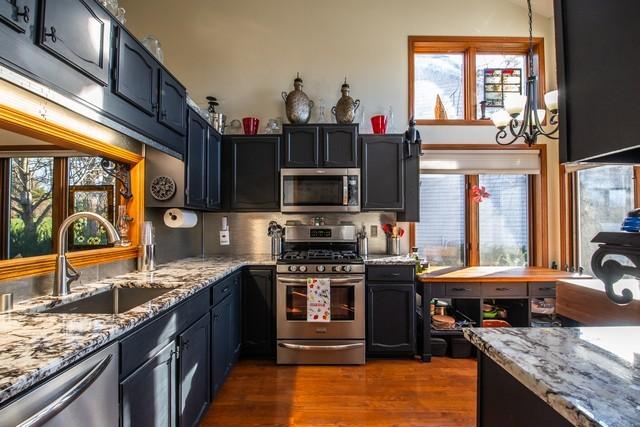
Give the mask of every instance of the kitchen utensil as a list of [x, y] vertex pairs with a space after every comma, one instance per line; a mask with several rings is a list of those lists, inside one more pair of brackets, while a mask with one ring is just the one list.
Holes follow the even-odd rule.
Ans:
[[246, 117], [242, 119], [242, 120], [244, 132], [245, 135], [256, 135], [258, 131], [259, 123], [259, 119], [254, 117]]
[[387, 130], [387, 117], [384, 115], [376, 115], [371, 117], [371, 121], [374, 134], [385, 134]]
[[345, 80], [341, 88], [342, 95], [336, 104], [332, 109], [332, 113], [335, 117], [338, 124], [349, 124], [353, 122], [358, 108], [360, 104], [360, 100], [355, 100], [349, 95], [350, 91], [350, 87], [345, 76]]
[[365, 225], [362, 225], [362, 228], [360, 232], [359, 231], [357, 236], [358, 242], [358, 252], [361, 257], [364, 257], [368, 255], [368, 239]]
[[314, 104], [302, 90], [303, 86], [303, 81], [298, 74], [294, 81], [294, 90], [287, 94], [286, 92], [282, 92], [281, 95], [285, 103], [287, 117], [290, 123], [295, 124], [303, 124], [308, 123]]
[[432, 317], [432, 324], [434, 328], [439, 329], [453, 329], [455, 326], [455, 320], [452, 316], [444, 315], [437, 315], [437, 314]]

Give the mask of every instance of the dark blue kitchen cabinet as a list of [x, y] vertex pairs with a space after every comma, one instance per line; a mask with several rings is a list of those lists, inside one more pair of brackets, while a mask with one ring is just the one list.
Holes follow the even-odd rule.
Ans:
[[405, 146], [402, 135], [367, 135], [362, 137], [362, 211], [404, 211], [405, 170], [404, 153]]
[[156, 354], [124, 380], [120, 384], [121, 404], [121, 427], [163, 427], [176, 425], [176, 351], [175, 342], [171, 341]]
[[319, 127], [314, 125], [285, 125], [283, 128], [284, 159], [283, 166], [289, 168], [319, 167], [321, 162], [320, 157], [320, 141], [319, 137], [320, 131]]
[[206, 207], [210, 210], [217, 210], [222, 208], [221, 175], [221, 136], [209, 125], [208, 130], [207, 157], [206, 173], [207, 179], [207, 190]]
[[157, 62], [145, 48], [127, 32], [120, 28], [118, 36], [117, 63], [115, 70], [114, 93], [149, 116], [156, 116], [158, 112], [158, 83], [159, 69]]
[[210, 386], [209, 382], [210, 374], [210, 316], [208, 313], [178, 336], [179, 360], [179, 378], [178, 391], [179, 407], [178, 426], [183, 427], [196, 427], [205, 413], [210, 401]]
[[104, 86], [109, 84], [111, 29], [111, 19], [108, 13], [92, 0], [42, 0], [40, 9], [38, 43], [41, 47], [65, 63]]
[[230, 338], [231, 342], [230, 346], [232, 355], [232, 362], [234, 363], [239, 359], [242, 342], [242, 274], [237, 274], [233, 277], [232, 296], [233, 299], [231, 307], [231, 334]]
[[211, 350], [212, 354], [211, 363], [211, 392], [214, 398], [222, 386], [231, 368], [233, 350], [230, 346], [231, 342], [232, 306], [233, 298], [227, 296], [223, 301], [217, 304], [211, 311], [211, 332]]
[[0, 2], [0, 25], [5, 25], [18, 33], [25, 34], [29, 34], [31, 29], [35, 23], [36, 0], [13, 0], [11, 1], [5, 0]]
[[161, 68], [160, 73], [159, 114], [159, 122], [181, 135], [185, 135], [187, 105], [186, 104], [186, 89], [174, 78], [165, 70]]
[[399, 356], [403, 355], [412, 356], [416, 351], [416, 321], [414, 268], [410, 266], [369, 266], [367, 273], [367, 298], [366, 311], [367, 315], [366, 332], [367, 354], [371, 356], [394, 355]]
[[207, 154], [209, 135], [209, 128], [207, 122], [198, 114], [193, 110], [189, 109], [188, 118], [188, 125], [187, 146], [185, 159], [186, 173], [185, 199], [187, 207], [196, 208], [207, 208]]
[[358, 147], [357, 140], [358, 124], [343, 125], [327, 124], [319, 125], [284, 125], [283, 130], [283, 155], [283, 166], [290, 168], [354, 168], [358, 166]]
[[242, 355], [250, 357], [273, 357], [275, 353], [275, 286], [273, 269], [266, 269], [250, 268], [245, 271], [242, 284]]
[[274, 136], [256, 135], [258, 136], [235, 136], [225, 137], [223, 152], [225, 173], [224, 173], [227, 183], [225, 201], [225, 206], [228, 210], [254, 212], [262, 211], [271, 212], [280, 212], [280, 137]]

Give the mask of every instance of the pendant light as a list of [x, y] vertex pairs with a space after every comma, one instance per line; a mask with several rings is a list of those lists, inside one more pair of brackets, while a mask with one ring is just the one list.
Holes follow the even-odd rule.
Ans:
[[544, 97], [545, 104], [549, 112], [549, 125], [555, 127], [546, 133], [542, 126], [547, 110], [538, 108], [537, 96], [538, 90], [538, 83], [533, 64], [533, 57], [534, 51], [533, 47], [532, 12], [531, 0], [527, 0], [529, 29], [528, 75], [526, 91], [526, 95], [515, 94], [504, 99], [504, 109], [499, 110], [491, 116], [493, 123], [499, 130], [496, 136], [496, 142], [501, 145], [510, 145], [522, 138], [529, 147], [535, 144], [538, 136], [542, 135], [552, 139], [557, 139], [558, 125], [558, 91], [548, 92]]

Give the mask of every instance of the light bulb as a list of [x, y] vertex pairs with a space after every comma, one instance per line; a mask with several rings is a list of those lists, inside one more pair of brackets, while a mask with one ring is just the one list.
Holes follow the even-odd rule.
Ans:
[[526, 96], [518, 94], [510, 94], [505, 96], [504, 103], [504, 107], [507, 113], [513, 117], [514, 117], [521, 113], [524, 109], [527, 100]]
[[546, 106], [552, 114], [556, 114], [558, 110], [558, 92], [559, 91], [556, 90], [549, 92], [544, 95], [544, 98]]
[[492, 114], [491, 118], [493, 123], [497, 128], [501, 130], [503, 129], [508, 125], [512, 118], [506, 110], [502, 109]]
[[[546, 110], [542, 109], [537, 109], [537, 115], [540, 123], [542, 123], [544, 120], [546, 116]], [[524, 115], [525, 114], [521, 113], [517, 115], [516, 119], [521, 122], [524, 120]], [[535, 123], [534, 111], [531, 111], [530, 116], [530, 121], [531, 123]]]

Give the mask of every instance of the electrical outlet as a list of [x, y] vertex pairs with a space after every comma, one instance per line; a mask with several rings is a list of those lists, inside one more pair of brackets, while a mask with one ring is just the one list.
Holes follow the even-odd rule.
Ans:
[[378, 229], [377, 225], [371, 225], [370, 228], [370, 236], [373, 238], [377, 237], [378, 233]]
[[230, 245], [230, 235], [228, 230], [221, 230], [219, 233], [220, 244], [221, 246], [225, 246]]

